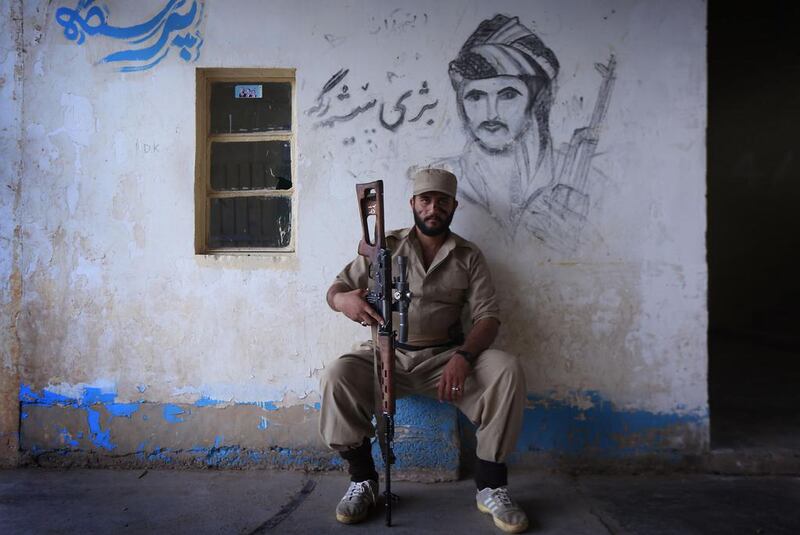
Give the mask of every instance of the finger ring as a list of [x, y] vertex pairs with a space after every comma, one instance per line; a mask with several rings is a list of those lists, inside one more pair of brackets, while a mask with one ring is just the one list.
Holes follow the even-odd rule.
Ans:
[[362, 326], [366, 326], [368, 325], [367, 322], [363, 321], [361, 323]]
[[450, 390], [455, 391], [460, 391], [461, 389], [460, 387], [456, 386], [450, 388], [452, 389]]

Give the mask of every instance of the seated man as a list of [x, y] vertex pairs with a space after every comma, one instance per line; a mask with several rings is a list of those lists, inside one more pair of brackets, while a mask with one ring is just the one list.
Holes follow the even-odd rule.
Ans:
[[[456, 209], [456, 177], [447, 171], [425, 168], [415, 175], [411, 206], [416, 226], [386, 234], [393, 255], [408, 256], [408, 278], [412, 295], [409, 317], [408, 343], [396, 347], [395, 388], [398, 397], [411, 394], [421, 394], [452, 402], [477, 426], [477, 506], [480, 511], [492, 514], [495, 524], [505, 531], [515, 533], [525, 530], [529, 522], [525, 514], [508, 496], [506, 457], [513, 450], [520, 430], [526, 393], [524, 375], [516, 357], [489, 347], [497, 335], [499, 324], [495, 292], [485, 259], [477, 246], [448, 230]], [[368, 341], [358, 351], [341, 356], [329, 366], [321, 382], [322, 398], [320, 431], [324, 441], [347, 461], [351, 484], [336, 510], [337, 521], [354, 524], [364, 519], [378, 496], [378, 477], [371, 454], [370, 439], [375, 434], [371, 421], [374, 409], [373, 349]], [[344, 268], [328, 291], [327, 302], [332, 309], [363, 325], [376, 325], [382, 318], [364, 299], [368, 286], [369, 265], [366, 257], [358, 257]], [[460, 323], [463, 306], [468, 306], [473, 325], [465, 337]]]

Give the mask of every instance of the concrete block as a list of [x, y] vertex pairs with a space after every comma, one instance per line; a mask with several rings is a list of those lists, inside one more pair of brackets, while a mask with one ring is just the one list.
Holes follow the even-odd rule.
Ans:
[[[453, 405], [421, 396], [412, 396], [398, 400], [395, 424], [395, 447], [396, 463], [393, 467], [393, 475], [400, 480], [423, 481], [450, 481], [458, 479], [460, 451], [460, 439], [458, 427], [458, 411]], [[383, 462], [377, 440], [373, 446], [373, 452], [379, 471], [383, 470]]]

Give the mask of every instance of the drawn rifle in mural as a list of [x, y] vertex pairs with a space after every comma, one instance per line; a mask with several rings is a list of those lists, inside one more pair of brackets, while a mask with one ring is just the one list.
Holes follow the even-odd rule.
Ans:
[[[397, 310], [399, 318], [399, 341], [404, 344], [407, 340], [408, 326], [408, 310], [411, 297], [407, 275], [407, 257], [397, 256], [399, 275], [392, 278], [392, 254], [387, 245], [384, 226], [383, 182], [379, 180], [375, 182], [356, 184], [363, 236], [358, 247], [358, 253], [368, 258], [370, 266], [371, 287], [365, 299], [380, 315], [383, 321], [381, 325], [372, 327], [376, 384], [376, 419], [378, 423], [378, 437], [382, 452], [385, 470], [385, 499], [386, 525], [391, 527], [391, 508], [394, 497], [391, 492], [391, 466], [395, 461], [393, 450], [395, 403], [394, 367], [395, 361], [395, 343], [398, 333], [393, 330], [392, 313]], [[374, 218], [372, 232], [369, 227], [369, 218]]]
[[607, 112], [615, 78], [616, 59], [612, 54], [607, 64], [596, 63], [595, 68], [601, 75], [603, 80], [600, 87], [589, 125], [575, 130], [571, 139], [558, 175], [557, 185], [552, 192], [551, 200], [556, 204], [582, 216], [588, 213], [589, 198], [586, 192], [587, 180], [592, 158], [594, 157], [599, 139], [599, 132]]

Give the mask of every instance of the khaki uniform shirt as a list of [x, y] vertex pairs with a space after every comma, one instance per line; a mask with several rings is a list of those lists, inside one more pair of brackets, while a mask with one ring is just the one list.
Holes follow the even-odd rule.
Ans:
[[[407, 344], [417, 346], [431, 346], [462, 342], [463, 337], [462, 322], [462, 311], [466, 304], [473, 323], [485, 318], [493, 317], [499, 321], [499, 310], [490, 273], [484, 257], [476, 245], [451, 232], [437, 253], [428, 270], [424, 269], [422, 251], [412, 227], [387, 233], [387, 244], [394, 257], [400, 255], [408, 257], [408, 279], [412, 295], [409, 311], [409, 331]], [[369, 263], [367, 257], [359, 256], [345, 267], [337, 277], [336, 282], [343, 283], [352, 289], [363, 289], [369, 286]], [[393, 275], [396, 275], [396, 262], [393, 262]], [[396, 315], [393, 321], [397, 325]]]

